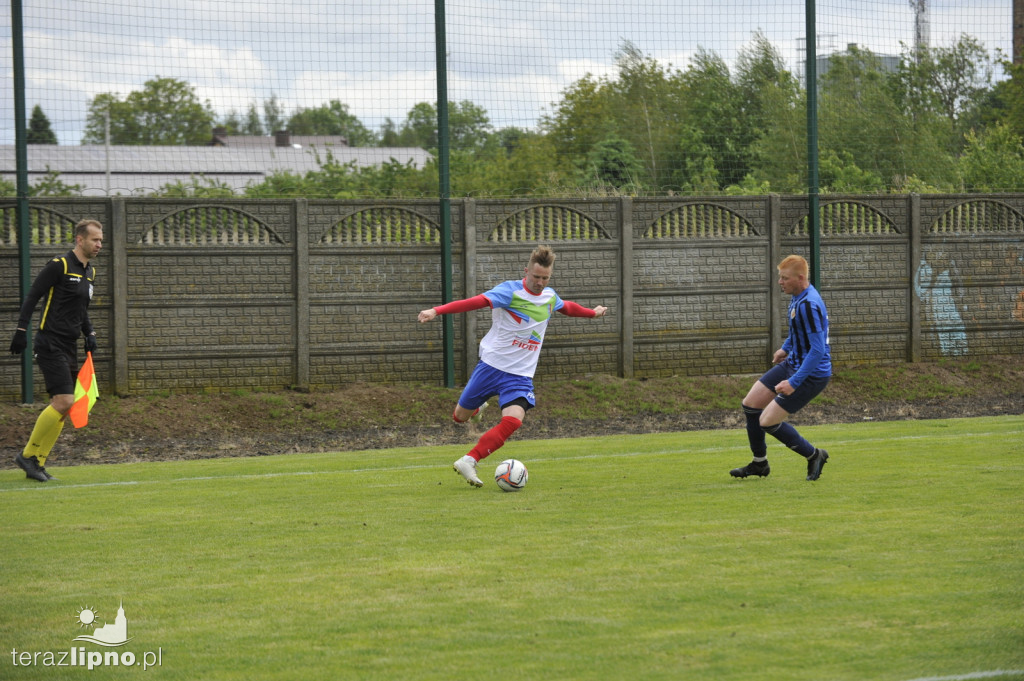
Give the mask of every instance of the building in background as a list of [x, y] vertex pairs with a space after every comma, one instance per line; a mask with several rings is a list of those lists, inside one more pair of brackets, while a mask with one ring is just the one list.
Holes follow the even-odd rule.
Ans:
[[[28, 145], [28, 182], [30, 187], [50, 173], [58, 173], [58, 179], [65, 184], [82, 186], [82, 196], [145, 196], [173, 183], [211, 182], [229, 187], [240, 194], [249, 184], [259, 184], [275, 173], [288, 172], [300, 175], [319, 169], [329, 155], [339, 164], [354, 163], [357, 168], [381, 165], [392, 160], [418, 168], [423, 168], [431, 156], [426, 150], [415, 147], [348, 147], [346, 138], [335, 136], [291, 136], [286, 132], [279, 132], [272, 136], [228, 136], [217, 128], [208, 146], [178, 146]], [[0, 145], [0, 178], [14, 184], [16, 180], [16, 157], [14, 145]]]

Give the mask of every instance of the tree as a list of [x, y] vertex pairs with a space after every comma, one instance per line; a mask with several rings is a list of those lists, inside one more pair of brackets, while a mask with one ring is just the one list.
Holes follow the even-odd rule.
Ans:
[[614, 122], [613, 104], [607, 94], [607, 80], [587, 74], [567, 88], [552, 113], [542, 116], [540, 123], [542, 129], [550, 138], [558, 155], [567, 158], [578, 158], [584, 155], [608, 133]]
[[268, 135], [284, 129], [284, 113], [283, 106], [278, 99], [276, 95], [272, 93], [271, 98], [263, 102], [264, 122], [264, 129]]
[[50, 127], [50, 123], [39, 104], [33, 107], [27, 132], [27, 144], [58, 144], [57, 137]]
[[966, 147], [958, 163], [964, 188], [968, 191], [990, 192], [997, 191], [1018, 191], [1024, 184], [1024, 144], [1020, 135], [1016, 134], [1008, 125], [997, 124], [981, 133], [969, 132], [966, 138]]
[[740, 181], [750, 170], [743, 139], [741, 115], [742, 102], [740, 90], [733, 81], [726, 62], [716, 53], [700, 49], [685, 72], [679, 78], [685, 93], [683, 101], [685, 123], [678, 132], [679, 158], [676, 175], [682, 189], [691, 191], [701, 186], [704, 191], [717, 189], [708, 180], [727, 185]]
[[819, 80], [819, 147], [822, 154], [830, 150], [843, 155], [845, 165], [851, 165], [885, 178], [907, 174], [900, 143], [910, 134], [904, 117], [891, 97], [886, 85], [886, 77], [878, 57], [870, 51], [852, 46], [847, 53], [831, 56], [828, 72]]
[[719, 179], [720, 174], [715, 162], [715, 155], [713, 147], [704, 141], [702, 130], [692, 125], [686, 125], [680, 134], [679, 141], [681, 152], [673, 174], [674, 185], [686, 193], [715, 193], [720, 187]]
[[741, 49], [737, 61], [734, 80], [740, 113], [736, 130], [737, 167], [723, 180], [727, 184], [737, 181], [737, 177], [746, 177], [750, 172], [755, 161], [754, 151], [758, 142], [772, 125], [777, 115], [785, 117], [787, 113], [802, 104], [800, 86], [796, 78], [786, 70], [784, 60], [779, 52], [762, 33], [756, 32], [750, 45]]
[[[911, 175], [932, 186], [951, 185], [955, 180], [954, 162], [949, 148], [950, 122], [942, 117], [924, 112], [916, 118], [903, 109], [894, 97], [889, 75], [882, 69], [881, 62], [872, 52], [853, 47], [845, 55], [831, 57], [829, 71], [820, 79], [819, 118], [819, 147], [822, 155], [831, 150], [842, 165], [856, 167], [867, 178], [880, 177], [887, 188], [899, 188]], [[861, 191], [871, 191], [872, 186], [865, 186]]]
[[331, 100], [328, 104], [313, 108], [300, 109], [288, 119], [287, 128], [294, 135], [322, 135], [343, 136], [347, 138], [349, 146], [365, 147], [374, 145], [376, 140], [372, 132], [363, 125], [356, 116], [349, 113], [348, 106], [337, 100]]
[[632, 144], [613, 133], [594, 146], [587, 155], [587, 180], [601, 187], [610, 187], [621, 189], [640, 185], [640, 175], [643, 164], [637, 159]]
[[450, 144], [453, 149], [466, 150], [475, 150], [483, 147], [493, 130], [485, 109], [468, 100], [462, 100], [461, 102], [449, 102], [449, 124]]
[[50, 170], [48, 166], [46, 174], [30, 187], [29, 192], [30, 196], [37, 197], [64, 197], [80, 195], [84, 187], [77, 184], [67, 184], [60, 180], [60, 173], [56, 171]]
[[379, 142], [380, 147], [394, 147], [399, 145], [399, 135], [396, 124], [389, 116], [380, 127]]
[[677, 141], [682, 111], [679, 81], [673, 79], [671, 71], [643, 53], [629, 41], [624, 41], [615, 55], [618, 71], [617, 78], [595, 77], [589, 73], [568, 87], [552, 113], [541, 118], [541, 129], [549, 135], [559, 158], [575, 165], [578, 173], [587, 182], [593, 182], [593, 164], [588, 157], [600, 145], [604, 146], [599, 155], [609, 152], [608, 141], [615, 139], [629, 144], [632, 160], [641, 162], [630, 180], [634, 186], [655, 186], [661, 188], [671, 184], [678, 153]]
[[779, 192], [803, 192], [807, 190], [807, 122], [805, 93], [801, 92], [798, 99], [791, 103], [782, 98], [776, 98], [767, 105], [770, 113], [766, 130], [751, 146], [752, 162], [751, 172], [738, 183], [728, 187], [752, 187]]
[[215, 117], [209, 102], [200, 102], [192, 86], [181, 80], [158, 77], [145, 83], [141, 91], [133, 91], [123, 101], [116, 94], [106, 93], [96, 95], [89, 106], [83, 144], [104, 144], [107, 119], [109, 115], [110, 143], [121, 145], [201, 145], [208, 142]]
[[234, 190], [222, 181], [204, 177], [192, 177], [188, 181], [178, 180], [164, 185], [149, 195], [156, 197], [181, 198], [230, 198], [235, 196]]
[[557, 154], [550, 136], [537, 133], [527, 133], [518, 137], [508, 153], [509, 157], [502, 183], [498, 186], [502, 188], [506, 194], [530, 194], [553, 195], [572, 191], [573, 169], [565, 157]]
[[921, 44], [911, 49], [905, 48], [893, 83], [897, 100], [907, 113], [916, 116], [933, 113], [946, 117], [952, 129], [964, 132], [981, 116], [978, 106], [991, 86], [993, 64], [988, 52], [980, 41], [968, 35], [961, 35], [957, 43], [950, 47], [929, 47]]
[[830, 149], [820, 156], [819, 167], [819, 183], [822, 193], [855, 193], [878, 192], [884, 191], [885, 185], [881, 177], [874, 173], [861, 170], [853, 161], [851, 153], [845, 151], [839, 152]]
[[989, 98], [980, 108], [982, 112], [982, 122], [986, 127], [991, 125], [1000, 123], [1009, 127], [1014, 134], [1024, 137], [1024, 63], [1015, 63], [1003, 60], [999, 63], [1009, 78], [999, 81], [994, 87]]
[[228, 135], [239, 135], [243, 125], [241, 118], [236, 110], [232, 109], [221, 122], [221, 127], [223, 127]]
[[258, 108], [255, 102], [249, 104], [244, 122], [240, 130], [240, 134], [251, 136], [264, 136], [266, 132], [262, 124]]
[[[460, 102], [449, 102], [449, 144], [451, 150], [473, 150], [482, 148], [493, 130], [485, 110], [467, 99]], [[415, 146], [435, 151], [438, 147], [437, 110], [436, 104], [422, 102], [414, 105], [409, 112], [396, 140], [403, 146]]]
[[398, 135], [398, 143], [402, 146], [414, 146], [436, 150], [438, 146], [437, 123], [437, 111], [435, 105], [425, 102], [421, 102], [414, 105], [407, 115]]
[[608, 84], [608, 95], [611, 99], [614, 115], [614, 136], [605, 135], [591, 150], [591, 154], [600, 146], [607, 152], [609, 140], [620, 139], [635, 151], [635, 160], [641, 162], [631, 180], [634, 185], [661, 187], [669, 183], [675, 139], [681, 111], [670, 91], [671, 84], [669, 71], [654, 59], [646, 56], [631, 41], [624, 41], [616, 54], [618, 77]]

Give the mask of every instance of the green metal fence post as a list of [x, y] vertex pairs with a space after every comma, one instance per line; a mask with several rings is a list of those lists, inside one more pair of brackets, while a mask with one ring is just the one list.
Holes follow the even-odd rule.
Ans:
[[[444, 0], [435, 0], [435, 27], [437, 91], [438, 157], [439, 179], [440, 213], [442, 232], [442, 302], [446, 303], [452, 301], [452, 257], [450, 187], [448, 104], [447, 85], [447, 68], [445, 6]], [[442, 315], [444, 355], [443, 366], [445, 387], [454, 387], [454, 327], [451, 315]]]
[[808, 184], [808, 228], [810, 236], [810, 282], [820, 290], [820, 239], [818, 137], [816, 51], [816, 15], [815, 0], [805, 0], [806, 37], [806, 64], [807, 118]]
[[[31, 274], [27, 164], [27, 141], [24, 62], [23, 21], [21, 0], [12, 0], [11, 5], [12, 23], [13, 69], [15, 120], [16, 186], [16, 211], [20, 283], [19, 288], [21, 300], [25, 298], [31, 285]], [[27, 334], [29, 343], [21, 358], [22, 392], [22, 401], [27, 404], [33, 403], [33, 358], [31, 336], [31, 328], [27, 328]]]

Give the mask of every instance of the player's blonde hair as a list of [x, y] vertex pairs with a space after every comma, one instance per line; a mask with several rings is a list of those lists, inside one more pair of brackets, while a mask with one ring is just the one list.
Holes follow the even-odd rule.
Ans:
[[545, 245], [538, 245], [531, 254], [528, 266], [535, 264], [535, 263], [543, 267], [552, 267], [556, 256], [553, 250], [549, 247]]
[[781, 261], [777, 268], [780, 271], [786, 270], [802, 276], [807, 277], [809, 272], [809, 266], [805, 258], [801, 256], [793, 254], [788, 256]]

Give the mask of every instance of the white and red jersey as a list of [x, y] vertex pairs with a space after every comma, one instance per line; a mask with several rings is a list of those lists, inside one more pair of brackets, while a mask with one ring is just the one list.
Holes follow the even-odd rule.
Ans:
[[494, 368], [516, 375], [532, 377], [535, 372], [549, 319], [553, 313], [563, 307], [563, 301], [552, 288], [546, 287], [536, 295], [526, 288], [524, 280], [509, 280], [482, 294], [489, 301], [492, 308], [492, 326], [479, 345], [479, 358]]

